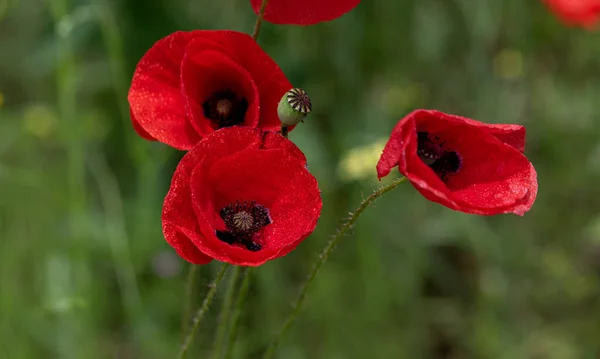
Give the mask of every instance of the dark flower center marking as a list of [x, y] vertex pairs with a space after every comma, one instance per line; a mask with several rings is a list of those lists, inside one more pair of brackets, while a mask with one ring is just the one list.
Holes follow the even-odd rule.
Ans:
[[255, 235], [264, 227], [272, 222], [268, 209], [254, 201], [245, 201], [241, 202], [237, 201], [221, 209], [220, 214], [225, 223], [227, 229], [224, 231], [217, 230], [216, 234], [219, 239], [229, 244], [239, 244], [251, 251], [258, 251], [262, 249], [262, 246], [254, 241]]
[[238, 97], [232, 90], [224, 90], [213, 93], [203, 104], [204, 116], [213, 121], [220, 128], [243, 124], [245, 115], [248, 108], [248, 101], [243, 97]]
[[422, 131], [417, 132], [418, 144], [417, 153], [422, 161], [431, 168], [442, 181], [446, 182], [450, 175], [459, 172], [462, 167], [462, 158], [459, 153], [446, 147], [446, 143], [437, 136], [431, 136], [428, 132]]

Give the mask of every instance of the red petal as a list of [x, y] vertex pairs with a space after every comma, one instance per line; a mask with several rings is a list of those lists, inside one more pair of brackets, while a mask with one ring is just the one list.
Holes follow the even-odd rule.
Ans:
[[146, 132], [135, 118], [132, 111], [130, 109], [130, 119], [131, 119], [134, 130], [142, 137], [148, 140], [152, 141], [156, 141], [156, 139]]
[[427, 111], [433, 116], [446, 119], [447, 121], [458, 124], [472, 126], [478, 128], [484, 132], [497, 138], [501, 141], [515, 148], [521, 152], [523, 152], [525, 147], [525, 139], [526, 131], [524, 126], [509, 124], [487, 124], [467, 118], [455, 115], [449, 115], [439, 111], [433, 110]]
[[[217, 259], [243, 265], [259, 265], [278, 256], [282, 252], [287, 253], [314, 230], [321, 208], [321, 201], [316, 180], [297, 158], [281, 150], [272, 150], [248, 149], [223, 158], [210, 167], [202, 166], [197, 167], [192, 176], [191, 182], [193, 197], [197, 200], [198, 208], [202, 213], [198, 215], [212, 220], [211, 226], [203, 227], [204, 240], [199, 249]], [[241, 248], [233, 247], [210, 235], [217, 229], [223, 229], [224, 225], [218, 214], [219, 210], [232, 202], [253, 200], [268, 208], [273, 222], [260, 232], [259, 243], [264, 247], [259, 252], [251, 252]]]
[[[395, 165], [426, 198], [456, 210], [471, 213], [488, 215], [511, 212], [521, 215], [531, 208], [537, 193], [537, 185], [536, 172], [531, 164], [519, 149], [506, 144], [499, 140], [496, 130], [490, 131], [489, 127], [475, 121], [435, 111], [417, 110], [407, 116], [396, 125], [377, 166], [378, 177], [385, 177]], [[459, 172], [444, 182], [417, 156], [417, 130], [436, 135], [445, 141], [448, 147], [458, 152], [462, 156], [463, 165]], [[521, 129], [498, 136], [521, 147], [518, 140]]]
[[[357, 6], [361, 0], [269, 0], [264, 16], [264, 19], [272, 23], [279, 24], [304, 25], [310, 25], [333, 20], [345, 14]], [[262, 0], [250, 0], [251, 4], [255, 13], [258, 14], [261, 6]]]
[[175, 249], [179, 256], [189, 262], [200, 265], [202, 264], [206, 264], [212, 261], [213, 259], [199, 251], [197, 247], [192, 243], [200, 241], [197, 231], [193, 231], [178, 227], [169, 222], [163, 222], [163, 233], [167, 242]]
[[598, 21], [600, 20], [600, 1], [596, 0], [543, 0], [553, 12], [567, 25], [579, 25], [591, 30], [596, 29]]
[[[213, 164], [217, 161], [224, 157], [241, 151], [247, 149], [260, 149], [264, 150], [273, 149], [283, 150], [290, 155], [296, 158], [304, 165], [306, 164], [306, 158], [302, 151], [292, 142], [274, 131], [265, 131], [257, 128], [253, 128], [242, 126], [233, 126], [220, 129], [214, 132], [209, 136], [210, 140], [202, 140], [191, 152], [183, 158], [190, 157], [188, 161], [197, 165], [201, 157], [209, 166]], [[188, 168], [190, 175], [193, 168]]]
[[150, 135], [157, 140], [179, 149], [189, 149], [199, 141], [200, 137], [186, 119], [185, 103], [180, 90], [180, 68], [186, 46], [193, 37], [198, 36], [200, 32], [176, 32], [158, 41], [144, 56], [138, 64], [133, 77], [128, 97], [131, 111], [141, 127]]
[[207, 48], [206, 44], [211, 43], [213, 49], [224, 53], [248, 71], [260, 93], [260, 118], [259, 127], [266, 129], [279, 130], [280, 122], [277, 113], [277, 106], [281, 98], [292, 86], [282, 71], [272, 58], [247, 34], [233, 31], [220, 31], [202, 31], [202, 39], [198, 39], [191, 43], [188, 50], [190, 56]]
[[263, 132], [262, 142], [260, 146], [261, 149], [280, 149], [286, 152], [290, 155], [296, 157], [305, 166], [307, 161], [303, 152], [291, 141], [284, 137], [278, 133], [273, 131], [269, 131], [267, 132]]
[[[185, 96], [188, 114], [192, 124], [200, 135], [206, 136], [218, 128], [213, 121], [205, 117], [202, 104], [218, 91], [229, 90], [235, 92], [237, 96], [243, 96], [248, 102], [248, 109], [246, 113], [244, 125], [254, 127], [258, 126], [259, 110], [259, 92], [250, 74], [246, 70], [223, 53], [213, 50], [205, 50], [200, 52], [189, 51], [182, 62], [181, 84], [182, 90]], [[190, 47], [194, 46], [195, 41], [203, 39], [193, 41]]]
[[194, 214], [189, 183], [191, 170], [189, 170], [199, 159], [192, 156], [186, 156], [180, 163], [173, 176], [170, 189], [165, 199], [163, 207], [163, 233], [167, 242], [173, 247], [182, 258], [193, 263], [200, 264], [207, 263], [212, 259], [199, 251], [188, 234], [198, 232], [198, 227], [197, 220]]

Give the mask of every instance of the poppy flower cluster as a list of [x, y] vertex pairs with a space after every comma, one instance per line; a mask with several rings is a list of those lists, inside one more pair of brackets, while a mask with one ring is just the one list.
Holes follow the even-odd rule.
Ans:
[[600, 18], [600, 0], [544, 0], [548, 7], [567, 25], [576, 25], [591, 29], [595, 29]]
[[[206, 264], [214, 259], [238, 265], [256, 266], [289, 253], [314, 231], [322, 209], [322, 203], [317, 181], [308, 170], [306, 156], [286, 135], [311, 112], [311, 102], [305, 91], [293, 87], [274, 60], [248, 35], [234, 31], [218, 30], [176, 32], [160, 40], [142, 57], [135, 70], [128, 96], [133, 127], [141, 137], [187, 151], [176, 169], [163, 205], [162, 226], [165, 239], [183, 259], [196, 264]], [[488, 215], [507, 213], [522, 215], [532, 207], [537, 193], [536, 171], [524, 154], [525, 128], [517, 125], [492, 125], [433, 110], [416, 110], [400, 120], [393, 130], [376, 168], [379, 179], [386, 176], [396, 167], [425, 198], [455, 210], [473, 214]], [[309, 25], [335, 19], [357, 6], [360, 0], [269, 0], [263, 18], [274, 23]], [[250, 0], [254, 12], [261, 13], [262, 0]]]

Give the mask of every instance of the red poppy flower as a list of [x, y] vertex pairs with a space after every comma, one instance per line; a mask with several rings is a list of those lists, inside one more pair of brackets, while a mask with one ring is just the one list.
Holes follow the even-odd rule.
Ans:
[[[306, 25], [310, 25], [333, 20], [345, 14], [357, 6], [361, 0], [269, 0], [264, 15], [264, 20], [277, 24]], [[263, 0], [250, 0], [251, 4], [255, 13], [258, 14]]]
[[597, 23], [600, 19], [600, 0], [543, 0], [555, 14], [567, 25], [579, 25], [590, 29], [594, 28]]
[[490, 215], [510, 212], [522, 215], [532, 207], [538, 188], [536, 170], [523, 154], [525, 142], [525, 127], [517, 125], [486, 124], [463, 117], [447, 114], [433, 110], [416, 110], [405, 117], [395, 126], [377, 165], [378, 178], [381, 178], [389, 174], [392, 168], [398, 166], [400, 172], [405, 175], [417, 190], [428, 199], [458, 211], [475, 214]]
[[188, 32], [176, 32], [160, 40], [143, 56], [136, 68], [128, 96], [132, 121], [137, 132], [146, 139], [157, 140], [179, 149], [189, 150], [201, 139], [219, 128], [237, 125], [270, 129], [279, 129], [280, 125], [277, 110], [278, 101], [292, 86], [276, 63], [265, 53], [249, 35], [232, 31], [192, 31]]
[[305, 156], [292, 142], [275, 132], [246, 127], [229, 127], [213, 132], [183, 157], [174, 174], [170, 189], [165, 199], [162, 218], [164, 235], [168, 243], [187, 261], [198, 264], [205, 264], [214, 259], [238, 265], [257, 266], [267, 261], [287, 254], [292, 250], [314, 230], [321, 211], [322, 203], [316, 180], [307, 169]]

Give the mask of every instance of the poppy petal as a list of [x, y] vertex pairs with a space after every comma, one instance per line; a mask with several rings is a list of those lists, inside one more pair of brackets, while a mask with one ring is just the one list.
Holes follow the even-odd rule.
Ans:
[[230, 90], [247, 101], [248, 107], [245, 116], [243, 125], [253, 127], [258, 126], [259, 110], [259, 92], [248, 71], [222, 53], [214, 50], [207, 50], [200, 52], [187, 54], [182, 62], [181, 85], [188, 111], [188, 117], [198, 133], [204, 137], [219, 128], [215, 122], [205, 117], [203, 103], [214, 93], [219, 91]]
[[128, 97], [132, 114], [142, 128], [151, 136], [157, 140], [179, 149], [189, 149], [201, 139], [186, 118], [185, 103], [180, 91], [180, 73], [181, 63], [188, 43], [198, 33], [188, 32], [176, 32], [158, 41], [144, 56], [139, 62], [133, 77]]
[[[255, 266], [289, 253], [314, 230], [322, 207], [320, 194], [316, 180], [306, 169], [306, 158], [294, 144], [279, 134], [254, 128], [240, 126], [224, 128], [213, 132], [185, 155], [177, 168], [163, 208], [163, 227], [171, 229], [164, 234], [169, 236], [168, 241], [179, 253], [185, 251], [189, 242], [201, 253], [215, 259], [239, 265]], [[254, 200], [269, 212], [269, 223], [256, 234], [255, 239], [261, 250], [252, 251], [240, 245], [227, 243], [217, 237], [217, 231], [223, 231], [227, 229], [220, 211], [229, 204]], [[181, 255], [186, 259], [198, 254], [194, 252]]]
[[570, 26], [581, 26], [590, 30], [594, 30], [597, 29], [598, 22], [600, 19], [600, 1], [596, 0], [543, 0], [545, 4], [549, 7], [564, 24]]
[[[356, 7], [360, 2], [360, 0], [269, 0], [264, 15], [265, 20], [275, 24], [306, 25], [310, 25], [333, 20], [343, 15]], [[250, 0], [254, 13], [258, 14], [263, 0]]]
[[[256, 252], [246, 255], [245, 265], [249, 265], [253, 262], [261, 264], [265, 261], [273, 258], [283, 251], [288, 252], [314, 230], [322, 206], [316, 180], [296, 158], [280, 150], [247, 149], [217, 161], [206, 173], [206, 166], [198, 166], [191, 177], [192, 197], [197, 200], [196, 207], [200, 212], [196, 216], [213, 220], [208, 233], [203, 233], [205, 238], [201, 250], [219, 260], [226, 261], [232, 246], [210, 235], [215, 229], [223, 229], [223, 220], [219, 218], [218, 212], [222, 208], [237, 201], [255, 201], [269, 210], [272, 223], [262, 230], [260, 243], [263, 248], [260, 252]], [[235, 250], [236, 254], [244, 251]]]
[[[472, 120], [431, 110], [417, 110], [408, 115], [396, 125], [378, 163], [377, 168], [379, 178], [386, 176], [396, 166], [426, 198], [450, 208], [468, 213], [487, 215], [512, 212], [521, 215], [531, 208], [537, 194], [537, 175], [529, 160], [520, 152], [524, 146], [524, 130], [512, 125], [488, 125]], [[444, 150], [456, 153], [461, 160], [456, 173], [450, 173], [442, 177], [418, 155], [419, 141], [417, 135], [421, 131], [444, 141], [440, 145]]]
[[278, 130], [281, 126], [277, 112], [277, 106], [281, 98], [292, 86], [275, 61], [254, 41], [250, 35], [234, 31], [218, 30], [203, 31], [202, 39], [195, 39], [188, 50], [190, 56], [208, 46], [198, 44], [211, 44], [212, 48], [225, 54], [249, 72], [260, 95], [260, 114], [258, 127], [270, 130]]

